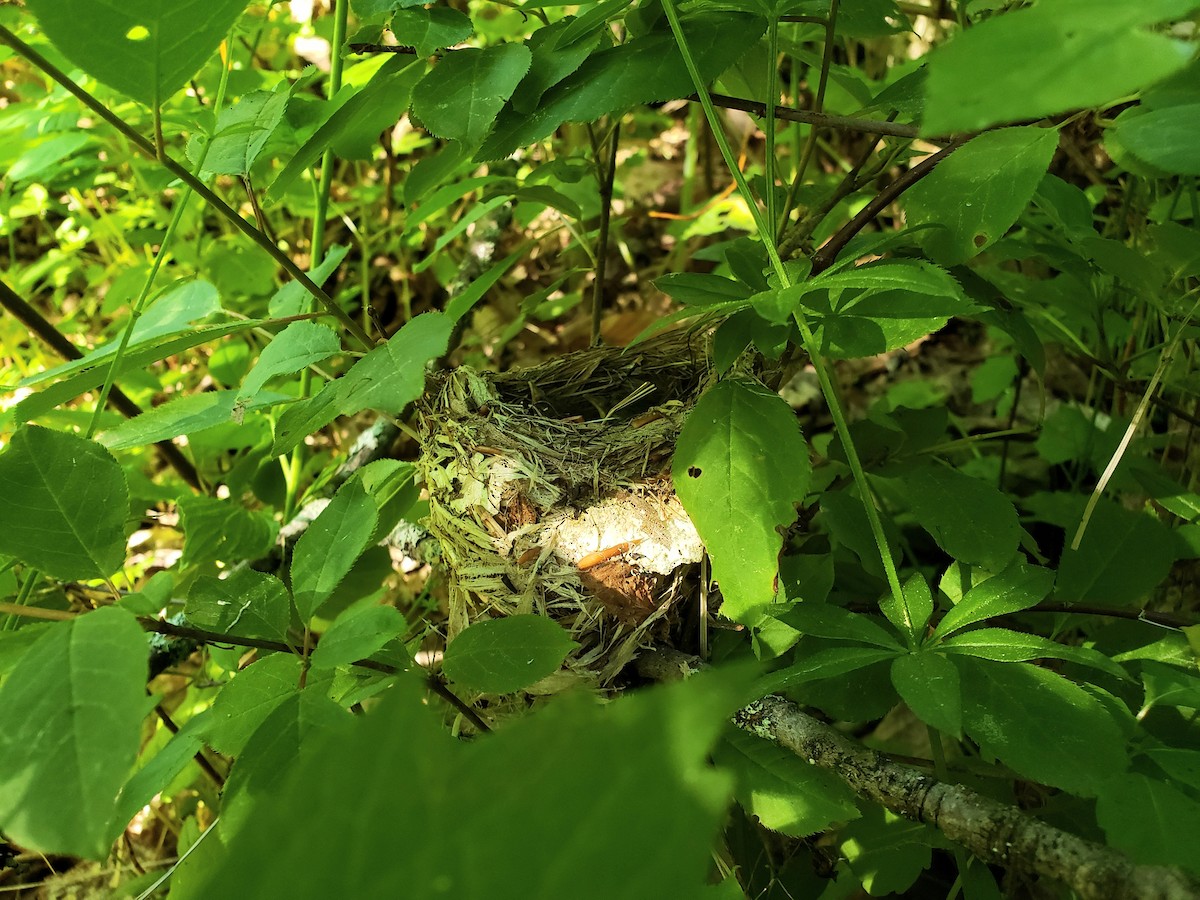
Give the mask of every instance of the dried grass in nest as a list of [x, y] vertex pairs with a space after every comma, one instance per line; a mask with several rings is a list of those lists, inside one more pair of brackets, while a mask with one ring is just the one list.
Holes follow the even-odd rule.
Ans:
[[673, 332], [627, 350], [603, 348], [570, 354], [536, 367], [494, 375], [463, 367], [434, 378], [419, 411], [422, 445], [421, 465], [430, 499], [429, 529], [440, 541], [449, 578], [448, 640], [479, 619], [522, 613], [546, 615], [561, 623], [579, 644], [562, 671], [532, 688], [530, 693], [551, 693], [581, 681], [606, 686], [656, 632], [663, 630], [673, 602], [684, 590], [684, 574], [701, 558], [702, 544], [670, 485], [670, 461], [681, 424], [709, 371], [704, 337]]

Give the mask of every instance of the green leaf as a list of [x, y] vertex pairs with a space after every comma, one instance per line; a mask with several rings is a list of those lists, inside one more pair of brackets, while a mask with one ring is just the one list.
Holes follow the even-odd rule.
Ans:
[[257, 363], [246, 378], [238, 392], [239, 399], [253, 397], [259, 393], [268, 381], [280, 375], [296, 373], [341, 351], [341, 346], [337, 334], [327, 326], [305, 321], [292, 323], [274, 337], [260, 355]]
[[1189, 175], [1200, 175], [1200, 151], [1195, 140], [1195, 123], [1200, 115], [1200, 102], [1147, 111], [1135, 117], [1120, 117], [1115, 134], [1125, 147], [1143, 161], [1167, 172]]
[[703, 307], [719, 303], [746, 300], [751, 296], [751, 290], [738, 281], [721, 276], [711, 274], [689, 273], [670, 273], [654, 280], [654, 286], [678, 302], [690, 306]]
[[289, 451], [309, 434], [327, 424], [339, 415], [352, 415], [370, 407], [392, 415], [400, 415], [408, 404], [417, 399], [424, 390], [425, 370], [428, 362], [445, 354], [453, 324], [452, 320], [442, 313], [432, 312], [419, 315], [404, 325], [385, 345], [376, 348], [361, 359], [341, 378], [328, 384], [314, 397], [291, 406], [281, 414], [277, 423], [272, 455], [280, 455]]
[[903, 651], [865, 647], [847, 646], [820, 650], [805, 657], [793, 665], [764, 676], [755, 686], [755, 693], [760, 696], [781, 691], [810, 682], [839, 676], [900, 655]]
[[137, 756], [143, 719], [148, 709], [145, 693], [148, 645], [144, 634], [131, 613], [108, 606], [46, 629], [0, 689], [0, 827], [11, 840], [43, 853], [64, 853], [102, 860], [126, 823], [113, 821], [115, 800]]
[[272, 711], [299, 690], [302, 662], [299, 657], [282, 653], [268, 656], [239, 671], [218, 693], [205, 722], [203, 733], [206, 742], [218, 752], [232, 756], [239, 755], [249, 739]]
[[130, 501], [124, 472], [109, 452], [99, 444], [76, 435], [33, 425], [18, 429], [0, 458], [0, 497], [4, 497], [5, 524], [0, 530], [0, 553], [15, 557], [60, 580], [110, 577], [125, 560], [125, 523]]
[[240, 175], [247, 174], [282, 120], [289, 100], [289, 93], [282, 91], [253, 91], [242, 96], [235, 104], [220, 111], [212, 137], [208, 140], [206, 154], [204, 137], [193, 138], [188, 144], [187, 155], [194, 166], [202, 164], [205, 171], [215, 174]]
[[854, 641], [889, 649], [901, 650], [902, 646], [891, 634], [866, 615], [858, 613], [825, 603], [813, 602], [801, 602], [776, 617], [804, 634], [829, 639]]
[[980, 135], [953, 153], [905, 194], [906, 221], [910, 227], [933, 225], [937, 227], [919, 232], [918, 241], [932, 259], [943, 265], [958, 265], [970, 259], [1002, 237], [1026, 207], [1040, 184], [1058, 144], [1058, 132], [1053, 128], [1023, 127], [997, 130]]
[[204, 746], [198, 725], [202, 724], [206, 716], [201, 714], [194, 717], [139, 769], [131, 776], [121, 790], [113, 822], [114, 829], [126, 827], [138, 812], [153, 801], [155, 795], [165, 791], [173, 780], [194, 760], [194, 756]]
[[[291, 280], [279, 287], [268, 303], [268, 309], [271, 316], [280, 318], [308, 313], [312, 302], [312, 297], [299, 281]], [[348, 245], [333, 245], [327, 249], [324, 257], [320, 264], [308, 272], [312, 281], [319, 285], [323, 285], [345, 258], [349, 250]]]
[[1145, 692], [1144, 710], [1159, 705], [1182, 707], [1190, 709], [1200, 709], [1200, 677], [1165, 664], [1146, 660], [1142, 665], [1141, 676]]
[[979, 658], [1003, 662], [1023, 662], [1036, 659], [1059, 659], [1098, 669], [1121, 679], [1129, 679], [1128, 673], [1108, 656], [1094, 649], [1064, 645], [1040, 636], [1021, 633], [1001, 628], [981, 628], [948, 638], [939, 645], [939, 649], [952, 653], [974, 656]]
[[527, 45], [531, 53], [531, 67], [511, 97], [512, 109], [529, 114], [535, 111], [546, 91], [577, 70], [585, 60], [604, 41], [604, 34], [598, 31], [587, 37], [564, 45], [559, 39], [567, 30], [573, 27], [573, 20], [566, 19], [538, 29], [528, 40]]
[[552, 620], [536, 615], [516, 615], [503, 618], [477, 622], [458, 635], [447, 647], [443, 664], [446, 676], [455, 682], [476, 691], [497, 694], [511, 693], [523, 689], [556, 672], [569, 652], [577, 645], [560, 625]]
[[298, 177], [314, 165], [325, 151], [352, 129], [356, 128], [362, 118], [371, 114], [379, 108], [401, 109], [407, 105], [416, 73], [423, 71], [423, 61], [393, 54], [380, 68], [366, 85], [345, 99], [332, 114], [302, 146], [274, 180], [266, 192], [265, 201], [274, 203], [280, 200]]
[[98, 3], [93, 0], [33, 0], [25, 5], [37, 16], [43, 32], [66, 57], [101, 82], [149, 106], [158, 107], [185, 84], [209, 58], [244, 10], [248, 0], [207, 0], [203, 2], [165, 2], [161, 0], [123, 0], [119, 3]]
[[293, 552], [291, 571], [293, 597], [302, 621], [306, 622], [332, 593], [367, 546], [376, 526], [378, 511], [373, 501], [358, 481], [350, 481], [344, 485], [298, 540]]
[[1068, 790], [1081, 796], [1096, 796], [1109, 778], [1124, 771], [1127, 764], [1121, 730], [1095, 696], [1053, 672], [1029, 664], [992, 662], [958, 655], [954, 660], [959, 669], [962, 690], [964, 731], [987, 753], [991, 754], [1024, 777]]
[[872, 804], [864, 808], [862, 817], [841, 830], [840, 851], [845, 857], [851, 871], [871, 896], [905, 895], [932, 860], [931, 848], [935, 832], [929, 826], [909, 821], [881, 807]]
[[229, 562], [256, 559], [266, 554], [274, 543], [278, 528], [272, 516], [264, 512], [248, 510], [238, 503], [213, 497], [188, 495], [179, 498], [180, 526], [185, 536], [181, 566], [185, 567], [217, 561]]
[[235, 390], [220, 390], [180, 396], [121, 423], [99, 435], [98, 441], [112, 450], [121, 450], [134, 448], [184, 435], [194, 435], [220, 425], [238, 422], [247, 410], [265, 409], [291, 399], [287, 395], [264, 391], [247, 401]]
[[271, 575], [249, 569], [236, 569], [223, 579], [201, 575], [193, 584], [189, 593], [185, 609], [188, 621], [197, 627], [223, 633], [276, 640], [286, 640], [291, 613], [291, 602], [286, 588], [279, 579]]
[[992, 485], [945, 466], [919, 465], [908, 469], [892, 483], [904, 497], [914, 517], [944, 551], [956, 560], [994, 570], [1001, 570], [1012, 560], [1020, 541], [1021, 531], [1016, 511], [1008, 497]]
[[470, 37], [474, 30], [470, 18], [463, 13], [445, 6], [435, 6], [427, 8], [418, 6], [397, 11], [392, 17], [390, 28], [400, 44], [414, 47], [418, 56], [426, 57], [441, 49], [460, 43]]
[[1053, 586], [1055, 574], [1052, 570], [1028, 565], [1019, 558], [1002, 571], [971, 587], [937, 625], [932, 638], [936, 640], [975, 623], [1030, 608], [1045, 598]]
[[509, 43], [482, 49], [470, 48], [459, 50], [441, 60], [416, 87], [413, 94], [413, 112], [430, 132], [444, 138], [472, 143], [482, 140], [491, 129], [499, 112], [529, 69], [531, 56], [525, 45]]
[[[291, 900], [325, 900], [330, 897], [448, 896], [461, 900], [495, 900], [498, 891], [525, 897], [606, 900], [616, 897], [698, 897], [711, 867], [711, 845], [726, 811], [732, 779], [709, 766], [707, 757], [726, 721], [744, 698], [745, 682], [722, 671], [663, 689], [653, 688], [600, 706], [585, 696], [562, 697], [535, 715], [512, 721], [496, 734], [469, 744], [452, 739], [426, 706], [424, 686], [415, 679], [400, 679], [376, 709], [321, 741], [252, 811], [229, 848], [227, 864], [212, 872], [199, 897], [287, 896]], [[313, 859], [390, 859], [389, 865], [312, 865]], [[497, 836], [520, 834], [521, 853]], [[629, 853], [629, 847], [654, 847], [654, 853]]]
[[395, 607], [375, 605], [364, 608], [353, 609], [338, 617], [328, 631], [323, 634], [317, 647], [312, 656], [313, 668], [332, 668], [349, 664], [369, 657], [406, 629], [405, 619]]
[[1078, 108], [1094, 107], [1121, 98], [1178, 70], [1192, 57], [1191, 45], [1144, 29], [1146, 25], [1184, 15], [1197, 5], [1195, 0], [1147, 0], [1133, 4], [1120, 0], [1059, 0], [989, 18], [965, 31], [929, 56], [924, 130], [928, 135], [977, 130], [997, 123], [1036, 118]]
[[1096, 809], [1097, 821], [1103, 829], [1110, 845], [1126, 853], [1137, 863], [1144, 865], [1172, 865], [1185, 867], [1195, 874], [1200, 874], [1200, 860], [1196, 853], [1196, 823], [1200, 822], [1200, 803], [1172, 787], [1142, 774], [1128, 773], [1107, 783], [1099, 794]]
[[723, 614], [735, 620], [774, 596], [782, 534], [777, 530], [796, 521], [796, 507], [807, 491], [811, 475], [809, 453], [793, 411], [783, 400], [758, 383], [744, 378], [730, 378], [719, 383], [700, 397], [681, 430], [671, 468], [675, 489], [712, 557], [714, 576], [720, 584], [724, 599]]
[[[507, 108], [496, 121], [496, 126], [476, 156], [481, 160], [500, 159], [551, 134], [565, 121], [593, 121], [604, 115], [644, 103], [688, 96], [695, 90], [672, 34], [660, 31], [590, 55], [576, 71], [546, 91], [533, 110], [523, 101], [520, 108]], [[683, 29], [703, 78], [710, 81], [735, 62], [765, 32], [764, 19], [724, 11], [706, 16], [684, 17]]]
[[933, 599], [928, 584], [923, 575], [915, 572], [904, 584], [902, 590], [902, 607], [891, 594], [881, 600], [880, 607], [889, 620], [901, 631], [915, 638], [921, 634], [933, 611]]
[[1060, 562], [1056, 597], [1069, 602], [1094, 602], [1112, 606], [1121, 606], [1135, 603], [1163, 581], [1178, 555], [1178, 548], [1169, 529], [1153, 516], [1130, 511], [1112, 502], [1101, 500], [1095, 507], [1079, 549], [1065, 548]]
[[958, 670], [953, 663], [940, 653], [927, 651], [919, 651], [898, 657], [892, 662], [891, 675], [892, 682], [900, 696], [914, 713], [925, 723], [947, 735], [960, 738], [962, 730], [962, 695]]
[[854, 795], [845, 783], [832, 774], [811, 764], [771, 742], [739, 730], [731, 730], [717, 746], [712, 758], [718, 766], [732, 771], [737, 777], [736, 796], [743, 807], [769, 829], [798, 838], [807, 837], [825, 829], [833, 823], [847, 821], [860, 817]]

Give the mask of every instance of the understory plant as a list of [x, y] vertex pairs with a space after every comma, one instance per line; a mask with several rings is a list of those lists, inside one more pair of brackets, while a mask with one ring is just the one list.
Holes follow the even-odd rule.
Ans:
[[[1200, 897], [1200, 521], [1195, 344], [1200, 265], [1198, 0], [600, 0], [596, 3], [212, 0], [202, 8], [152, 1], [30, 0], [0, 7], [0, 382], [0, 888], [132, 897], [926, 897]], [[673, 452], [647, 455], [642, 475], [680, 502], [704, 552], [672, 576], [672, 597], [603, 677], [589, 677], [589, 651], [629, 622], [554, 616], [528, 591], [468, 566], [437, 527], [440, 507], [502, 506], [472, 479], [506, 451], [452, 436], [458, 408], [498, 418], [486, 390], [529, 364], [558, 373], [568, 358], [580, 407], [563, 414], [536, 377], [518, 382], [546, 427], [540, 475], [578, 434], [663, 427]], [[692, 393], [663, 403], [651, 379], [622, 384], [619, 403], [586, 401], [587, 390], [683, 332], [698, 350]], [[555, 547], [511, 552], [528, 517], [463, 532], [461, 537], [538, 575]], [[637, 558], [647, 547], [601, 537], [575, 569]], [[428, 392], [457, 373], [467, 387], [431, 415]], [[422, 465], [443, 437], [462, 463]], [[486, 585], [528, 602], [503, 610]]]

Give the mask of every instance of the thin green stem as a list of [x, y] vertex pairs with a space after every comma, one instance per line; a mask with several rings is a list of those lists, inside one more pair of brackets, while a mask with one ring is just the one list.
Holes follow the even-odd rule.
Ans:
[[778, 34], [778, 19], [773, 17], [769, 21], [767, 35], [768, 44], [767, 105], [764, 133], [765, 137], [764, 176], [765, 186], [766, 220], [772, 231], [763, 239], [773, 244], [777, 244], [777, 207], [775, 169], [776, 109], [779, 99], [778, 72], [779, 65]]
[[594, 270], [591, 317], [591, 346], [599, 346], [602, 340], [601, 327], [604, 305], [604, 287], [606, 276], [611, 211], [621, 122], [617, 120], [613, 125], [603, 169], [599, 157], [596, 161], [601, 205]]
[[327, 312], [339, 321], [364, 349], [372, 349], [375, 341], [321, 288], [263, 233], [239, 214], [186, 168], [169, 156], [159, 160], [153, 143], [110, 110], [93, 95], [73, 82], [69, 77], [11, 31], [0, 24], [0, 42], [5, 44], [72, 94], [90, 110], [126, 137], [149, 159], [155, 160], [191, 188], [222, 216], [262, 249], [291, 277], [320, 302]]
[[[900, 608], [905, 608], [903, 592], [869, 483], [852, 439], [840, 399], [812, 331], [802, 312], [798, 309], [793, 313], [803, 345], [811, 360], [837, 433], [844, 447], [848, 464], [858, 488], [867, 518], [880, 555], [892, 596]], [[681, 27], [674, 0], [663, 0], [663, 7], [721, 153], [751, 213], [781, 288], [791, 287], [792, 279], [775, 246], [768, 238], [771, 232], [743, 174], [736, 163], [736, 159]]]

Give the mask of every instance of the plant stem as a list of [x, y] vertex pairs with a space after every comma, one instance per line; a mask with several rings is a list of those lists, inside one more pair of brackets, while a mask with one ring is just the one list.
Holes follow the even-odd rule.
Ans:
[[10, 30], [0, 24], [0, 43], [6, 44], [33, 65], [44, 72], [92, 111], [131, 141], [147, 158], [159, 161], [161, 165], [190, 187], [223, 217], [267, 253], [295, 280], [320, 302], [326, 311], [340, 322], [364, 349], [372, 349], [376, 342], [321, 288], [266, 236], [238, 213], [190, 172], [169, 156], [159, 160], [153, 144], [110, 110], [93, 95], [76, 84], [54, 65]]
[[[891, 594], [900, 609], [906, 608], [903, 592], [869, 483], [853, 442], [840, 399], [812, 331], [802, 312], [798, 309], [793, 313], [804, 348], [809, 355], [837, 433], [843, 445], [885, 571]], [[781, 288], [791, 287], [792, 279], [773, 242], [767, 239], [771, 232], [743, 174], [740, 170], [683, 32], [674, 0], [662, 0], [663, 7], [721, 153], [752, 215]]]
[[599, 172], [600, 160], [596, 159], [600, 194], [600, 218], [595, 259], [591, 317], [591, 345], [596, 348], [602, 343], [601, 324], [604, 305], [604, 286], [606, 275], [611, 211], [620, 128], [619, 118], [613, 125], [603, 172]]

